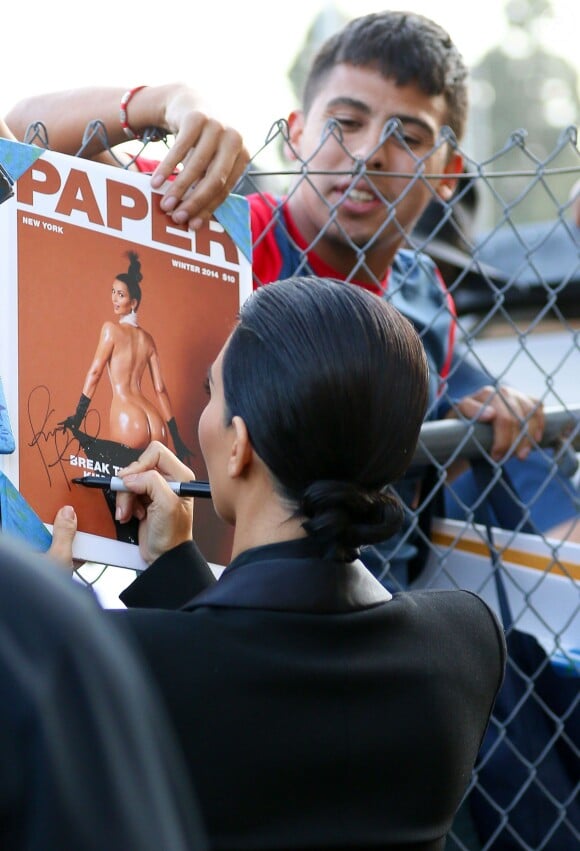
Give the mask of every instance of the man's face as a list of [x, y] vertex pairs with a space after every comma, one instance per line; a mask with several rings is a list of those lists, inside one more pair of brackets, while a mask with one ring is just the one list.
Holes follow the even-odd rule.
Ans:
[[[456, 155], [449, 156], [449, 146], [444, 144], [428, 157], [446, 120], [446, 104], [443, 95], [427, 96], [414, 84], [399, 86], [373, 69], [339, 64], [325, 78], [307, 114], [295, 113], [290, 117], [290, 141], [300, 158], [308, 163], [309, 180], [299, 179], [288, 202], [291, 213], [304, 237], [309, 241], [324, 233], [315, 250], [328, 263], [347, 275], [345, 264], [352, 263], [352, 242], [359, 248], [366, 247], [366, 259], [376, 276], [383, 277], [397, 250], [435, 193], [446, 201], [454, 189], [453, 177], [435, 178], [428, 182], [421, 179], [375, 174], [379, 172], [416, 173], [419, 160], [425, 173], [452, 175], [461, 171], [461, 158]], [[393, 134], [380, 143], [385, 124], [392, 119], [399, 120], [404, 144]], [[341, 129], [321, 143], [327, 124], [331, 120]], [[366, 172], [355, 179], [352, 174], [356, 160], [365, 162]], [[328, 227], [334, 209], [336, 222]], [[372, 247], [366, 244], [375, 237]]]

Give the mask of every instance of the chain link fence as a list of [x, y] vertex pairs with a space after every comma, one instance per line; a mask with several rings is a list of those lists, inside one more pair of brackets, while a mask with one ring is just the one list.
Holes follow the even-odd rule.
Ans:
[[[322, 237], [329, 236], [354, 258], [347, 280], [374, 276], [368, 260], [375, 248], [376, 234], [362, 244], [351, 239], [339, 213], [355, 191], [371, 179], [392, 178], [402, 190], [395, 198], [377, 194], [385, 208], [383, 224], [413, 255], [405, 274], [395, 283], [375, 277], [375, 287], [399, 306], [398, 295], [423, 266], [422, 252], [436, 262], [454, 303], [444, 298], [418, 327], [428, 350], [439, 335], [438, 322], [456, 323], [455, 353], [435, 392], [412, 467], [414, 489], [408, 501], [406, 530], [387, 548], [372, 548], [365, 554], [379, 577], [394, 587], [470, 587], [500, 609], [494, 577], [500, 570], [508, 587], [513, 624], [506, 627], [536, 634], [564, 689], [574, 688], [574, 695], [560, 716], [551, 714], [553, 735], [548, 748], [532, 757], [511, 738], [512, 719], [494, 717], [492, 728], [523, 768], [520, 785], [508, 800], [484, 785], [485, 761], [476, 768], [466, 800], [448, 842], [448, 849], [571, 849], [578, 846], [578, 823], [571, 814], [578, 805], [575, 794], [561, 801], [542, 779], [542, 763], [564, 743], [578, 768], [578, 739], [569, 733], [579, 714], [580, 654], [580, 544], [578, 452], [580, 448], [580, 197], [580, 159], [575, 128], [566, 128], [549, 156], [539, 160], [523, 130], [514, 132], [503, 148], [484, 162], [475, 162], [462, 150], [465, 165], [451, 200], [441, 203], [433, 184], [440, 175], [427, 173], [428, 156], [415, 160], [408, 173], [389, 174], [369, 168], [374, 156], [352, 160], [352, 169], [340, 175], [340, 192], [322, 193], [319, 177], [337, 178], [335, 174], [316, 170], [316, 159], [303, 163], [292, 150], [286, 122], [276, 122], [237, 189], [244, 194], [259, 193], [271, 214], [263, 232], [254, 235], [255, 248], [274, 234], [286, 245], [293, 267], [284, 274], [308, 274]], [[469, 419], [457, 409], [457, 402], [473, 388], [462, 374], [468, 365], [475, 385], [486, 372], [490, 399], [507, 384], [533, 397], [546, 408], [546, 429], [540, 441], [528, 430], [531, 414], [521, 421], [521, 431], [504, 459], [492, 457], [492, 426]], [[325, 224], [303, 244], [277, 202], [280, 195], [291, 197], [303, 180], [310, 183], [312, 199], [327, 211]], [[529, 841], [513, 815], [531, 789], [547, 799], [553, 810], [553, 823], [540, 840]], [[133, 579], [130, 570], [86, 564], [79, 573], [108, 601]], [[431, 202], [410, 233], [400, 224], [398, 211], [418, 185]], [[496, 825], [485, 837], [475, 831], [471, 804], [477, 791], [495, 815]], [[538, 684], [543, 671], [524, 671], [510, 658], [524, 684], [519, 709], [528, 701], [543, 705]], [[292, 167], [274, 172], [260, 169], [260, 157], [270, 145], [293, 154]], [[379, 145], [409, 149], [396, 121], [386, 125]], [[148, 144], [126, 145], [132, 156], [163, 157], [163, 143]], [[319, 146], [343, 146], [339, 126], [328, 124]], [[487, 480], [463, 487], [475, 461], [487, 470]], [[30, 126], [27, 141], [50, 147], [42, 125]], [[527, 462], [514, 457], [523, 434], [534, 447]], [[85, 145], [96, 135], [107, 141], [102, 125], [96, 121], [87, 128]], [[436, 145], [458, 148], [452, 136], [443, 134]], [[495, 514], [484, 513], [499, 493], [504, 509], [492, 506]], [[456, 419], [440, 419], [445, 408], [456, 411]], [[117, 154], [119, 165], [127, 167], [127, 157]]]

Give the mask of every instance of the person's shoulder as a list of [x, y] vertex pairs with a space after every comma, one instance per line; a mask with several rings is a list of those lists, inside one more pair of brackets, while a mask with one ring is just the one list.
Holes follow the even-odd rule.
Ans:
[[396, 594], [394, 599], [402, 598], [406, 599], [408, 615], [406, 626], [409, 635], [422, 644], [429, 641], [447, 659], [454, 659], [459, 671], [478, 670], [478, 676], [485, 677], [491, 688], [497, 690], [503, 678], [507, 653], [504, 632], [497, 616], [486, 602], [478, 595], [470, 591], [457, 589], [449, 590], [424, 589]]
[[[248, 196], [250, 204], [250, 213], [253, 248], [253, 271], [255, 286], [269, 283], [281, 277], [285, 262], [284, 257], [288, 242], [286, 234], [287, 228], [284, 218], [284, 207], [285, 199], [268, 193], [256, 193]], [[280, 228], [275, 226], [282, 215], [284, 227]]]
[[284, 201], [283, 197], [277, 196], [270, 193], [260, 192], [248, 194], [247, 198], [249, 205], [252, 224], [254, 228], [259, 224], [265, 227], [276, 215], [276, 211], [280, 209]]
[[399, 288], [408, 292], [410, 287], [417, 295], [439, 304], [445, 303], [454, 312], [450, 299], [452, 299], [437, 265], [429, 256], [422, 252], [411, 249], [399, 249], [393, 260], [389, 277], [389, 290], [395, 291]]
[[135, 329], [142, 338], [146, 343], [149, 346], [153, 349], [157, 349], [153, 335], [149, 331], [139, 326]]
[[475, 630], [483, 630], [493, 639], [497, 640], [500, 644], [504, 644], [503, 630], [496, 614], [483, 598], [471, 591], [460, 589], [425, 589], [403, 592], [401, 596], [406, 597], [416, 609], [419, 615], [429, 619], [431, 623], [438, 623], [444, 625], [450, 630], [456, 631], [458, 635], [468, 634]]
[[396, 253], [392, 263], [392, 267], [394, 271], [404, 274], [408, 274], [412, 272], [420, 272], [425, 275], [432, 276], [437, 275], [437, 267], [434, 261], [425, 253], [414, 249], [400, 248]]
[[105, 320], [101, 327], [101, 339], [106, 340], [113, 339], [118, 332], [119, 328], [119, 324], [111, 320]]
[[417, 589], [401, 592], [402, 596], [408, 597], [418, 605], [438, 611], [450, 610], [460, 612], [469, 612], [476, 611], [480, 613], [489, 613], [493, 618], [497, 617], [482, 597], [469, 590], [452, 588], [454, 589]]
[[77, 641], [83, 641], [88, 634], [92, 634], [96, 622], [98, 631], [102, 626], [100, 607], [92, 591], [79, 586], [44, 554], [29, 551], [18, 541], [4, 535], [0, 541], [0, 559], [2, 563], [0, 574], [0, 620], [5, 628], [12, 630], [34, 654], [47, 654], [56, 646], [66, 646], [72, 635], [77, 635]]

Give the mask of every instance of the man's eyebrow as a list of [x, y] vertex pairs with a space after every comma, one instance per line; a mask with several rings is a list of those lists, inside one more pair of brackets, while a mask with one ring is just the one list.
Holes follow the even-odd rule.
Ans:
[[348, 107], [356, 109], [367, 114], [371, 114], [371, 109], [367, 103], [356, 98], [345, 96], [340, 96], [333, 98], [327, 103], [326, 108]]
[[388, 117], [385, 122], [392, 120], [398, 120], [402, 125], [406, 126], [410, 124], [415, 126], [425, 131], [433, 138], [435, 138], [435, 131], [431, 124], [424, 120], [414, 115], [396, 114]]
[[[330, 109], [345, 107], [349, 107], [355, 109], [364, 114], [370, 115], [372, 111], [371, 107], [365, 102], [356, 98], [345, 96], [339, 96], [329, 100], [325, 108]], [[434, 139], [436, 135], [433, 127], [426, 121], [414, 115], [398, 114], [394, 114], [386, 117], [384, 124], [391, 120], [398, 120], [401, 124], [406, 126], [410, 124], [428, 133]]]

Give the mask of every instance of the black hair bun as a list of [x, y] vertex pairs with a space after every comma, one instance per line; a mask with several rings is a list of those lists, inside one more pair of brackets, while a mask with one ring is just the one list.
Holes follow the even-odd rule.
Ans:
[[404, 518], [403, 508], [398, 498], [392, 493], [381, 490], [370, 490], [355, 483], [327, 480], [313, 483], [305, 491], [300, 502], [299, 511], [306, 518], [302, 525], [309, 535], [327, 545], [334, 558], [350, 562], [357, 557], [359, 548], [363, 545], [386, 540], [400, 528]]
[[140, 283], [143, 277], [141, 270], [141, 264], [137, 253], [133, 251], [127, 251], [127, 257], [129, 258], [130, 264], [129, 262], [128, 274], [136, 283]]

